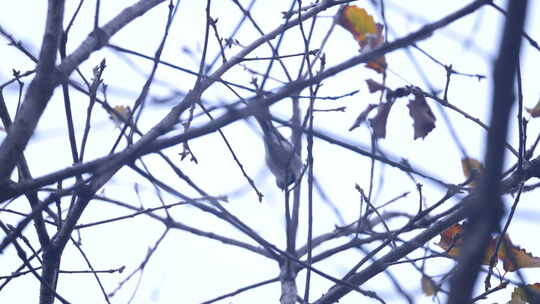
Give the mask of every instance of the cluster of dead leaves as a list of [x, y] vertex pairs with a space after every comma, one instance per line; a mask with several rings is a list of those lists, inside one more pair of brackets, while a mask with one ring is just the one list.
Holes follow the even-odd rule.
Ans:
[[[503, 261], [503, 269], [507, 272], [512, 272], [522, 268], [535, 268], [540, 267], [540, 257], [536, 257], [522, 248], [513, 244], [508, 236], [505, 236], [496, 255], [497, 259]], [[463, 245], [463, 226], [458, 223], [441, 233], [441, 237], [440, 241], [437, 245], [446, 250], [451, 257], [457, 258], [460, 253], [460, 249]], [[536, 283], [523, 286], [515, 287], [508, 304], [540, 303], [540, 283]], [[476, 187], [484, 171], [484, 167], [482, 163], [476, 159], [468, 157], [464, 157], [461, 162], [463, 173], [467, 180], [465, 184], [472, 187]], [[482, 263], [489, 266], [490, 260], [495, 253], [496, 245], [496, 238], [491, 238]], [[528, 110], [534, 118], [535, 117], [534, 110]], [[537, 105], [537, 110], [540, 117], [540, 105]]]
[[[502, 260], [504, 272], [513, 272], [519, 269], [526, 268], [536, 268], [540, 267], [540, 257], [533, 256], [530, 252], [512, 243], [509, 236], [506, 235], [502, 237], [500, 245], [497, 251], [497, 247], [498, 237], [492, 237], [485, 252], [482, 264], [486, 265], [490, 265], [491, 259], [496, 257], [495, 263]], [[446, 254], [455, 259], [459, 258], [464, 246], [465, 228], [466, 224], [461, 224], [457, 223], [440, 233], [440, 241], [435, 244], [445, 250]], [[540, 282], [523, 287], [516, 287], [512, 295], [512, 300], [508, 303], [537, 303], [539, 302], [529, 301], [528, 297], [533, 296], [530, 292], [526, 292], [523, 288], [531, 288], [540, 293]]]
[[[376, 115], [368, 121], [373, 131], [375, 138], [385, 138], [386, 134], [386, 127], [389, 113], [394, 103], [395, 99], [413, 94], [414, 98], [410, 100], [408, 106], [410, 115], [413, 119], [414, 133], [414, 139], [423, 138], [435, 128], [435, 116], [426, 102], [425, 97], [417, 90], [413, 90], [410, 88], [402, 88], [394, 91], [371, 79], [366, 80], [370, 93], [382, 91], [387, 93], [386, 102], [382, 102], [378, 104], [369, 104], [366, 109], [362, 111], [350, 129], [350, 131], [359, 126], [368, 120], [368, 115], [375, 109], [377, 109]], [[341, 8], [336, 16], [338, 23], [352, 34], [354, 38], [359, 44], [361, 52], [367, 52], [381, 46], [385, 41], [383, 33], [384, 26], [380, 23], [375, 22], [373, 16], [369, 15], [366, 10], [355, 5], [349, 5]], [[384, 56], [371, 61], [365, 65], [379, 73], [384, 73], [388, 65]]]
[[[359, 44], [361, 52], [366, 52], [376, 48], [384, 43], [383, 29], [383, 25], [375, 22], [374, 18], [366, 12], [366, 10], [355, 5], [351, 5], [349, 6], [345, 6], [340, 9], [336, 17], [339, 25], [343, 26], [347, 30], [352, 34], [354, 38]], [[365, 66], [382, 74], [385, 71], [387, 64], [384, 56], [367, 63]]]
[[423, 94], [418, 88], [410, 87], [400, 88], [393, 90], [383, 85], [372, 79], [368, 79], [366, 82], [370, 93], [375, 93], [379, 91], [386, 91], [386, 102], [382, 102], [378, 104], [369, 104], [366, 109], [362, 111], [354, 123], [349, 130], [350, 131], [361, 125], [368, 120], [367, 118], [372, 110], [377, 109], [377, 113], [374, 117], [369, 119], [369, 123], [373, 131], [375, 138], [385, 138], [386, 134], [386, 127], [389, 113], [397, 98], [406, 97], [412, 95], [414, 98], [410, 100], [407, 106], [409, 109], [409, 113], [413, 121], [414, 135], [414, 139], [421, 138], [425, 138], [435, 127], [435, 123], [436, 119], [431, 109], [427, 103]]
[[[414, 134], [414, 139], [423, 138], [435, 128], [435, 117], [421, 92], [412, 88], [403, 88], [396, 90], [392, 90], [373, 80], [368, 78], [367, 83], [370, 93], [380, 92], [387, 92], [386, 101], [378, 104], [369, 104], [360, 114], [350, 129], [350, 131], [368, 121], [376, 138], [384, 138], [386, 134], [386, 127], [390, 111], [397, 98], [413, 95], [413, 99], [408, 102], [409, 113], [413, 120]], [[358, 43], [362, 52], [366, 52], [378, 47], [384, 43], [383, 30], [383, 25], [375, 22], [374, 18], [361, 8], [353, 5], [342, 7], [337, 15], [338, 23], [350, 32]], [[512, 272], [522, 268], [540, 267], [540, 258], [534, 256], [522, 248], [513, 244], [506, 234], [502, 239], [499, 248], [497, 249], [497, 238], [491, 238], [483, 259], [483, 264], [489, 265], [492, 258], [502, 261], [504, 272]], [[449, 256], [455, 258], [459, 257], [464, 245], [464, 225], [456, 224], [439, 234], [441, 238], [437, 245], [444, 249]], [[484, 170], [482, 165], [478, 160], [471, 158], [465, 158], [461, 161], [464, 175], [467, 179], [466, 184], [472, 187], [477, 186], [480, 177]], [[519, 287], [515, 287], [510, 304], [529, 303], [539, 303], [536, 299], [529, 298], [540, 291], [540, 283]], [[370, 62], [365, 65], [381, 74], [386, 70], [387, 64], [384, 56]], [[435, 283], [425, 275], [422, 279], [422, 288], [426, 294], [431, 295], [436, 293]], [[540, 117], [540, 102], [532, 109], [526, 109], [532, 117]], [[369, 115], [374, 109], [378, 110], [372, 118], [368, 119]]]
[[540, 303], [540, 283], [533, 284], [529, 284], [522, 287], [516, 287], [511, 295], [511, 301], [508, 302], [508, 304], [519, 304], [536, 303]]
[[[482, 260], [482, 265], [494, 265], [502, 260], [502, 267], [505, 273], [513, 272], [519, 269], [528, 268], [540, 268], [540, 257], [537, 257], [519, 246], [513, 244], [508, 235], [503, 236], [493, 237], [490, 239]], [[455, 224], [443, 231], [440, 235], [440, 241], [435, 244], [444, 249], [446, 254], [451, 258], [458, 259], [461, 253], [464, 248], [467, 222], [463, 224]], [[540, 283], [514, 287], [511, 298], [508, 304], [540, 303]], [[473, 158], [467, 157], [461, 160], [463, 173], [467, 180], [465, 184], [475, 187], [484, 171], [484, 167], [481, 162]], [[424, 275], [421, 281], [422, 290], [425, 295], [431, 296], [436, 294], [438, 290], [437, 284], [429, 277]], [[502, 281], [500, 286], [505, 288], [509, 281]]]

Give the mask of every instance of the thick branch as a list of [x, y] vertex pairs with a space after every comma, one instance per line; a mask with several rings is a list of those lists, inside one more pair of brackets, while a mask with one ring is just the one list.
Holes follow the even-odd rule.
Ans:
[[506, 140], [510, 113], [515, 100], [514, 89], [514, 84], [519, 58], [520, 48], [522, 39], [521, 34], [525, 21], [527, 4], [527, 0], [509, 1], [509, 8], [498, 57], [495, 63], [491, 122], [488, 134], [486, 155], [485, 159], [486, 169], [483, 180], [480, 185], [478, 203], [469, 218], [470, 225], [465, 234], [465, 242], [456, 271], [451, 281], [451, 291], [449, 296], [448, 303], [454, 304], [470, 302], [472, 293], [478, 273], [492, 233], [497, 231], [503, 212], [503, 205], [501, 199], [501, 188], [500, 181], [504, 159], [504, 145]]

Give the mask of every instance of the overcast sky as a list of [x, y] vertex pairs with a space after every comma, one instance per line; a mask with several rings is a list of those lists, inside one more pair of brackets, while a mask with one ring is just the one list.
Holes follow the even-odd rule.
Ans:
[[[250, 284], [278, 276], [278, 267], [274, 262], [250, 252], [178, 230], [169, 232], [142, 274], [138, 273], [110, 299], [112, 303], [126, 303], [140, 284], [131, 303], [199, 303]], [[285, 248], [283, 195], [265, 165], [261, 133], [251, 118], [226, 126], [223, 130], [247, 172], [265, 196], [260, 204], [217, 132], [189, 142], [199, 162], [180, 159], [181, 146], [176, 146], [164, 151], [211, 196], [227, 196], [229, 210], [273, 244]], [[487, 124], [491, 99], [492, 65], [496, 55], [504, 18], [493, 7], [486, 7], [440, 30], [416, 45], [432, 57], [462, 73], [485, 75], [486, 79], [454, 75], [449, 90], [448, 101]], [[397, 101], [388, 119], [387, 136], [377, 144], [392, 157], [408, 159], [413, 166], [451, 184], [464, 181], [460, 161], [462, 144], [468, 156], [483, 159], [486, 131], [456, 112], [445, 110], [460, 143], [454, 140], [436, 103], [428, 99], [437, 120], [435, 129], [424, 139], [413, 140], [412, 122], [405, 98]], [[369, 188], [370, 160], [322, 140], [315, 140], [315, 175], [327, 198], [316, 191], [314, 236], [331, 231], [338, 225], [355, 221], [359, 214], [357, 184], [365, 189]], [[80, 230], [82, 247], [97, 270], [125, 268], [123, 273], [100, 275], [107, 292], [113, 291], [139, 264], [164, 230], [163, 225], [144, 215], [126, 220]], [[379, 103], [379, 94], [369, 94], [365, 79], [381, 80], [381, 75], [360, 65], [324, 81], [317, 96], [340, 96], [359, 89], [357, 94], [334, 100], [317, 100], [316, 109], [324, 110], [346, 107], [345, 111], [320, 111], [315, 118], [316, 129], [369, 151], [371, 132], [365, 124], [349, 133], [348, 128], [369, 103]], [[57, 88], [25, 152], [34, 177], [71, 166], [61, 90]], [[80, 72], [90, 80], [92, 68], [105, 58], [107, 65], [103, 77], [109, 88], [108, 102], [112, 105], [132, 105], [153, 65], [150, 61], [104, 48], [90, 56], [80, 67]], [[197, 72], [204, 41], [206, 1], [181, 1], [161, 59]], [[415, 84], [425, 90], [443, 91], [447, 75], [444, 68], [415, 48], [387, 53], [388, 71], [386, 85], [391, 89]], [[389, 42], [403, 36], [462, 7], [472, 1], [385, 0], [385, 11]], [[0, 25], [37, 56], [45, 22], [46, 1], [27, 1], [5, 3], [0, 11]], [[197, 79], [183, 72], [160, 65], [139, 125], [144, 133], [158, 122], [181, 97], [165, 102], [155, 102], [160, 98], [186, 93]], [[111, 44], [152, 56], [161, 40], [167, 16], [167, 4], [163, 3], [122, 30], [110, 40]], [[379, 205], [410, 190], [410, 196], [382, 211], [416, 212], [418, 201], [415, 183], [401, 171], [377, 164], [373, 201]], [[97, 194], [148, 208], [162, 205], [153, 186], [128, 168], [123, 168]], [[536, 222], [539, 215], [534, 194], [525, 195], [509, 232], [513, 241], [539, 256], [540, 246], [532, 237], [539, 228]], [[92, 127], [85, 159], [89, 160], [107, 155], [120, 131], [100, 106], [92, 115]], [[88, 274], [60, 275], [58, 292], [72, 303], [106, 303], [93, 276]], [[247, 242], [247, 237], [211, 215], [188, 205], [169, 210], [176, 221]], [[540, 53], [524, 40], [521, 61], [525, 107], [533, 107], [540, 97], [537, 74]], [[332, 32], [324, 49], [327, 67], [331, 67], [358, 54], [358, 45], [347, 31], [338, 26]], [[282, 11], [288, 11], [291, 1], [255, 1], [251, 14], [265, 34], [284, 22]], [[8, 284], [0, 293], [1, 303], [36, 303], [39, 289], [36, 279], [28, 275]], [[0, 45], [0, 83], [11, 80], [13, 69], [23, 72], [34, 69], [34, 63], [3, 39]], [[213, 1], [211, 13], [223, 38], [232, 33], [242, 14], [232, 1]], [[432, 303], [432, 299], [421, 294], [419, 273], [407, 264], [391, 266], [390, 270], [415, 298], [415, 303]], [[85, 4], [69, 36], [68, 55], [86, 38], [93, 26], [94, 0]], [[318, 264], [319, 269], [341, 278], [363, 256], [363, 252], [350, 250]], [[222, 301], [218, 303], [277, 303], [280, 292], [279, 282]], [[143, 158], [153, 172], [184, 194], [194, 198], [201, 196], [189, 188], [154, 154]], [[128, 210], [103, 201], [92, 200], [80, 223], [89, 223], [128, 214]], [[247, 61], [225, 74], [225, 79], [250, 87], [253, 75], [246, 67], [265, 73], [267, 62]], [[385, 275], [381, 274], [361, 287], [376, 292], [389, 303], [405, 303]], [[238, 101], [238, 97], [222, 85], [214, 85], [202, 95], [207, 107], [212, 108]], [[88, 101], [88, 96], [72, 92], [72, 105], [78, 137], [83, 135]], [[261, 36], [251, 23], [246, 22], [235, 37], [240, 44], [225, 50], [230, 57]], [[337, 8], [320, 13], [314, 32], [313, 48], [318, 47], [332, 24]], [[100, 25], [106, 23], [134, 0], [101, 1]], [[303, 52], [304, 45], [297, 27], [286, 35], [280, 50], [281, 55]], [[67, 247], [61, 270], [87, 270], [86, 264], [74, 246]], [[431, 205], [444, 195], [445, 189], [433, 182], [417, 177], [422, 184], [425, 204]], [[538, 1], [530, 1], [526, 32], [533, 39], [539, 40]], [[438, 278], [456, 263], [447, 259], [433, 259], [426, 263], [426, 272]], [[20, 262], [11, 247], [0, 258], [2, 275], [8, 275]], [[316, 299], [332, 286], [332, 282], [314, 275], [310, 300]], [[18, 86], [10, 85], [2, 91], [12, 115], [17, 107]], [[307, 237], [306, 207], [303, 203], [297, 245], [304, 246]], [[290, 100], [284, 100], [272, 107], [272, 113], [281, 118], [290, 118]], [[279, 88], [286, 79], [282, 69], [276, 64], [271, 75], [280, 81], [268, 81], [267, 90]], [[373, 15], [376, 21], [382, 22], [379, 8], [370, 1], [354, 1]], [[352, 292], [339, 303], [379, 303]], [[529, 146], [540, 131], [539, 122], [532, 120], [528, 123]], [[511, 292], [509, 288], [490, 297], [490, 302], [507, 302]], [[516, 116], [513, 112], [509, 141], [517, 150]], [[294, 57], [284, 61], [296, 78], [301, 58]], [[206, 62], [219, 55], [219, 47], [212, 37]], [[27, 201], [19, 198], [8, 207], [28, 213]], [[260, 47], [246, 57], [270, 57], [269, 47]], [[3, 221], [15, 225], [22, 218], [0, 212]], [[64, 25], [73, 13], [78, 1], [68, 1]], [[179, 199], [162, 191], [162, 198], [168, 205]], [[299, 272], [298, 288], [302, 296], [305, 272]], [[538, 269], [523, 272], [532, 280], [538, 277]], [[347, 241], [343, 239], [325, 245], [316, 252]], [[30, 240], [35, 241], [34, 231], [29, 227], [26, 231]], [[206, 123], [208, 119], [202, 117], [193, 123], [197, 126]], [[437, 238], [430, 241], [430, 249], [441, 251], [435, 244]], [[406, 222], [401, 220], [389, 222], [394, 228]], [[507, 167], [516, 160], [508, 153]], [[251, 97], [250, 92], [240, 91], [243, 98]], [[76, 72], [71, 79], [83, 83]], [[506, 1], [495, 1], [501, 7], [506, 8]], [[301, 98], [304, 110], [310, 101]], [[504, 199], [508, 206], [513, 199], [509, 196]], [[32, 75], [22, 79], [28, 85]], [[184, 131], [180, 124], [174, 134]], [[251, 1], [240, 1], [246, 8]], [[214, 71], [222, 62], [218, 58]], [[300, 95], [310, 95], [307, 89]]]

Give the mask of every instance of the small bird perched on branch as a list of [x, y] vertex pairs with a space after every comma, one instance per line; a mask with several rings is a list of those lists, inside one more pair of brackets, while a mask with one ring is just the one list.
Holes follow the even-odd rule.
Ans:
[[270, 114], [267, 108], [264, 108], [258, 113], [254, 115], [262, 130], [266, 156], [266, 161], [267, 165], [276, 178], [276, 184], [281, 189], [285, 189], [297, 180], [302, 172], [303, 164], [299, 155], [295, 153], [293, 145], [282, 135], [272, 123], [270, 118]]

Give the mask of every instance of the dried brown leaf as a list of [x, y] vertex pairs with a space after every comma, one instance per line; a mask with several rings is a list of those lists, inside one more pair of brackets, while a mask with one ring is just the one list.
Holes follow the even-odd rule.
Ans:
[[372, 93], [380, 91], [383, 91], [385, 88], [386, 87], [382, 84], [372, 79], [368, 79], [366, 80], [365, 80], [368, 87], [369, 92]]
[[354, 123], [350, 128], [349, 131], [351, 131], [356, 128], [358, 127], [366, 121], [367, 117], [372, 110], [378, 106], [375, 104], [368, 104], [368, 105], [359, 115], [356, 119]]
[[424, 138], [428, 134], [435, 128], [435, 123], [436, 119], [434, 115], [426, 101], [423, 95], [419, 94], [415, 94], [415, 98], [409, 101], [408, 108], [409, 106], [409, 113], [413, 120], [414, 132], [414, 140], [420, 137]]
[[379, 139], [380, 138], [385, 138], [386, 134], [386, 127], [388, 116], [392, 107], [393, 103], [380, 103], [377, 108], [377, 112], [376, 116], [371, 119], [369, 119], [371, 128], [372, 128], [375, 138]]

